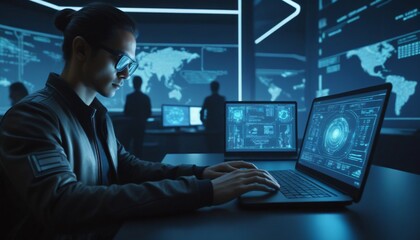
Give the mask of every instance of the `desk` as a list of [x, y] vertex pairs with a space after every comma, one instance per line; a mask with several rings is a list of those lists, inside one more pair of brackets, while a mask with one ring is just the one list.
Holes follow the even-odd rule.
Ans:
[[[194, 212], [181, 215], [154, 218], [128, 222], [124, 223], [114, 239], [192, 239], [196, 240], [219, 239], [327, 239], [335, 240], [348, 239], [419, 239], [420, 233], [420, 175], [413, 174], [382, 167], [372, 166], [365, 189], [364, 193], [360, 202], [341, 209], [329, 210], [312, 210], [308, 209], [296, 210], [283, 210], [279, 209], [263, 210], [245, 210], [238, 207], [236, 200], [218, 206], [202, 208]], [[221, 154], [167, 154], [162, 162], [172, 164], [188, 164], [209, 165], [220, 162], [224, 159]], [[285, 169], [294, 167], [294, 161], [266, 162], [254, 162], [258, 167], [266, 169]]]

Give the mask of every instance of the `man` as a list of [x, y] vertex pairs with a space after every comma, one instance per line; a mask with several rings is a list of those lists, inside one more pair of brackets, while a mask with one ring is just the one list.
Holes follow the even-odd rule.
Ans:
[[128, 95], [127, 94], [126, 102], [124, 110], [124, 114], [129, 118], [128, 131], [125, 131], [128, 137], [127, 146], [137, 157], [141, 157], [144, 155], [142, 153], [144, 137], [147, 120], [151, 115], [151, 107], [150, 98], [145, 94], [141, 90], [142, 82], [142, 78], [139, 76], [134, 76], [133, 79], [133, 84], [134, 92]]
[[57, 14], [55, 26], [64, 33], [63, 52], [65, 67], [60, 75], [51, 72], [45, 88], [27, 97], [11, 108], [5, 115], [0, 124], [0, 172], [2, 211], [2, 233], [6, 238], [19, 239], [46, 239], [83, 237], [88, 238], [103, 238], [104, 231], [94, 231], [98, 227], [116, 233], [106, 226], [120, 223], [125, 220], [193, 210], [205, 206], [227, 202], [248, 191], [256, 190], [271, 191], [280, 187], [266, 171], [257, 169], [251, 164], [243, 162], [224, 163], [208, 167], [200, 167], [193, 165], [174, 166], [143, 161], [126, 151], [116, 138], [111, 121], [106, 109], [96, 97], [97, 93], [111, 98], [126, 79], [134, 73], [137, 67], [135, 59], [136, 39], [135, 23], [124, 12], [107, 4], [95, 3], [76, 11], [65, 8]]
[[205, 98], [200, 114], [200, 118], [203, 123], [205, 127], [207, 144], [209, 152], [222, 152], [224, 139], [223, 138], [224, 128], [224, 109], [225, 97], [220, 95], [219, 93], [220, 84], [216, 81], [212, 81], [210, 84], [211, 95]]

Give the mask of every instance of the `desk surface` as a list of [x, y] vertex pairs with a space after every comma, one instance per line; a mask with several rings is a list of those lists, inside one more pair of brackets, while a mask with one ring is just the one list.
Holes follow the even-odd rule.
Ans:
[[[413, 174], [382, 167], [372, 166], [361, 201], [341, 209], [329, 210], [297, 209], [293, 210], [277, 209], [253, 210], [245, 210], [238, 207], [236, 200], [218, 206], [202, 208], [194, 212], [181, 215], [162, 217], [126, 222], [120, 229], [114, 239], [193, 239], [197, 240], [212, 239], [335, 239], [419, 239], [420, 233], [420, 175]], [[209, 165], [221, 162], [224, 157], [220, 154], [167, 154], [162, 162], [172, 164], [186, 164]], [[254, 162], [257, 166], [268, 170], [293, 168], [295, 161], [272, 162]]]

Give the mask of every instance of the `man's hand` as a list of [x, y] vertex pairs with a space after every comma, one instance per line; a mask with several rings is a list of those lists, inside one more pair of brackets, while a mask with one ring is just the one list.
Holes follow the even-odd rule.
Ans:
[[213, 204], [221, 204], [231, 200], [238, 197], [243, 194], [250, 191], [261, 191], [272, 192], [280, 189], [280, 185], [277, 182], [267, 171], [258, 169], [237, 169], [232, 172], [224, 174], [224, 175], [212, 180], [213, 188]]
[[204, 169], [202, 176], [202, 178], [207, 179], [214, 179], [223, 175], [242, 168], [249, 169], [257, 169], [257, 167], [253, 164], [248, 162], [242, 161], [228, 161], [230, 162], [225, 162], [211, 166], [208, 167]]

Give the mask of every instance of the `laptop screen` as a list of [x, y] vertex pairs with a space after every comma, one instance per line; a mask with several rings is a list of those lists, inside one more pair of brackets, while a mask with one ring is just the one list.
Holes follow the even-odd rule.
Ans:
[[374, 137], [375, 137], [386, 98], [387, 89], [366, 93], [362, 93], [350, 96], [345, 96], [337, 98], [314, 101], [306, 129], [302, 149], [298, 163], [334, 178], [349, 185], [359, 188], [365, 172], [370, 154]]
[[225, 115], [225, 153], [240, 152], [296, 152], [296, 102], [226, 102]]
[[185, 127], [190, 125], [189, 107], [184, 105], [162, 105], [162, 123], [163, 127]]

